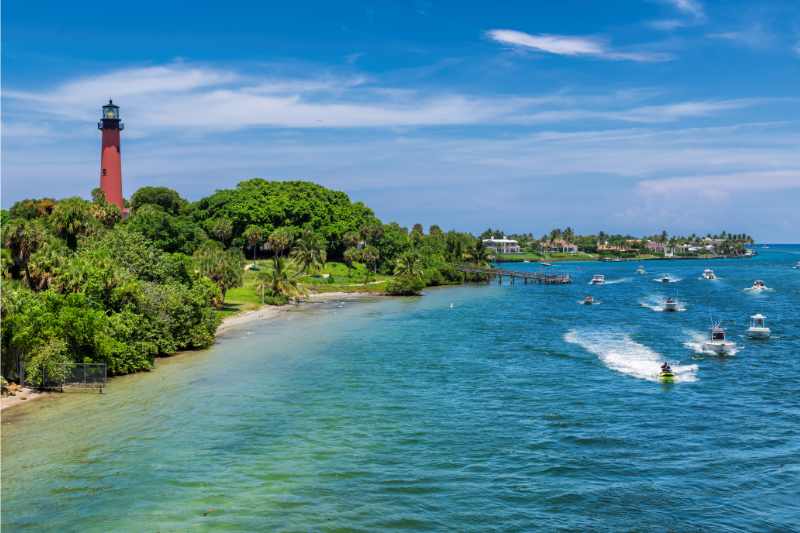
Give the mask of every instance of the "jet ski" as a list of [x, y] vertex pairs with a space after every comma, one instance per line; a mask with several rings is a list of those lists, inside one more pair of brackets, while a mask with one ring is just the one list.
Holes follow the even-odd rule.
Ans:
[[659, 374], [659, 381], [666, 383], [672, 383], [675, 377], [670, 366], [666, 362], [661, 366], [661, 370]]

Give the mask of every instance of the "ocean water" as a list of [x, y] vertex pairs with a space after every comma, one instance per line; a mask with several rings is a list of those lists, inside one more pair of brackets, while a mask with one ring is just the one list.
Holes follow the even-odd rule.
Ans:
[[[772, 246], [753, 259], [739, 260], [644, 262], [648, 275], [635, 274], [636, 263], [570, 263], [549, 268], [572, 273], [576, 282], [568, 286], [490, 284], [431, 290], [422, 298], [386, 299], [307, 306], [269, 323], [250, 324], [220, 338], [213, 348], [160, 361], [156, 372], [114, 379], [104, 395], [70, 393], [24, 405], [2, 417], [2, 531], [485, 531], [800, 531], [800, 270], [790, 269], [800, 258], [800, 246]], [[721, 321], [739, 350], [728, 359], [704, 355], [697, 349], [711, 321]], [[765, 313], [774, 336], [764, 342], [744, 337], [749, 314]], [[679, 377], [671, 386], [656, 381], [659, 364], [671, 361]], [[677, 296], [682, 312], [662, 313], [659, 304], [665, 296]], [[744, 289], [760, 278], [774, 290], [755, 294]], [[597, 287], [586, 284], [594, 273], [603, 273], [611, 283]], [[715, 282], [698, 279], [707, 266], [720, 276]], [[589, 293], [600, 302], [592, 307], [578, 304]], [[668, 273], [676, 282], [662, 285], [652, 279]], [[519, 263], [509, 268], [536, 270], [538, 265]]]

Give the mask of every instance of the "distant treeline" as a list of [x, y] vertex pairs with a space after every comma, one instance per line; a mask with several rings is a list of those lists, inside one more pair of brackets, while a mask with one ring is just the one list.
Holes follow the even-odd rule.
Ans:
[[602, 231], [595, 234], [577, 234], [570, 226], [563, 229], [557, 227], [537, 238], [531, 233], [514, 233], [506, 234], [502, 230], [489, 228], [479, 235], [481, 239], [505, 235], [508, 238], [518, 241], [523, 250], [536, 251], [542, 246], [561, 241], [577, 245], [580, 250], [584, 252], [595, 253], [603, 250], [598, 250], [599, 245], [645, 251], [648, 242], [656, 242], [672, 248], [682, 245], [702, 245], [709, 242], [714, 242], [721, 253], [735, 253], [743, 249], [745, 245], [754, 243], [752, 236], [742, 233], [731, 233], [724, 231], [716, 234], [708, 233], [704, 235], [693, 234], [684, 236], [678, 235], [671, 235], [666, 231], [652, 235], [639, 237], [628, 234], [609, 234]]

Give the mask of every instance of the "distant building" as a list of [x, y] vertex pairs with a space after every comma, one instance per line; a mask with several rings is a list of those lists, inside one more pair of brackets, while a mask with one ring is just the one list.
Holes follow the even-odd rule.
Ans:
[[597, 242], [597, 250], [600, 252], [614, 252], [625, 253], [630, 252], [635, 250], [623, 244], [612, 244], [607, 241], [602, 242]]
[[555, 240], [540, 244], [540, 248], [543, 253], [559, 253], [574, 254], [578, 252], [578, 246], [563, 239], [555, 239]]
[[649, 251], [655, 253], [665, 253], [665, 244], [660, 242], [654, 241], [646, 241], [645, 248]]
[[491, 250], [495, 253], [505, 254], [520, 253], [521, 249], [518, 241], [512, 239], [500, 238], [495, 238], [493, 237], [488, 239], [483, 239], [483, 244], [487, 249]]

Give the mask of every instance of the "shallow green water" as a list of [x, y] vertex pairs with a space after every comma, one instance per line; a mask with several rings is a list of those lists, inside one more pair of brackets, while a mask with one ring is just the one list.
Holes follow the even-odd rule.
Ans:
[[[269, 323], [248, 325], [222, 338], [212, 349], [161, 361], [156, 372], [112, 380], [106, 395], [67, 394], [16, 409], [3, 418], [3, 531], [177, 531], [186, 529], [243, 531], [376, 530], [494, 530], [786, 531], [800, 528], [797, 494], [800, 488], [800, 272], [789, 267], [800, 259], [799, 247], [772, 247], [753, 260], [647, 263], [648, 276], [636, 276], [634, 264], [565, 264], [577, 283], [563, 287], [491, 285], [432, 290], [426, 297], [324, 305], [295, 312]], [[725, 360], [694, 353], [710, 316], [723, 320], [740, 351]], [[769, 341], [754, 342], [743, 336], [749, 314], [766, 314], [775, 333]], [[678, 384], [664, 385], [654, 380], [659, 365], [665, 358], [680, 368]], [[677, 313], [659, 312], [658, 298], [676, 293], [687, 310]], [[758, 295], [742, 290], [759, 277], [775, 290]], [[590, 288], [586, 283], [593, 273], [605, 273], [610, 284]], [[721, 277], [716, 283], [697, 279], [707, 265]], [[680, 281], [663, 286], [651, 278], [667, 272]], [[602, 303], [593, 307], [577, 304], [589, 292]]]

